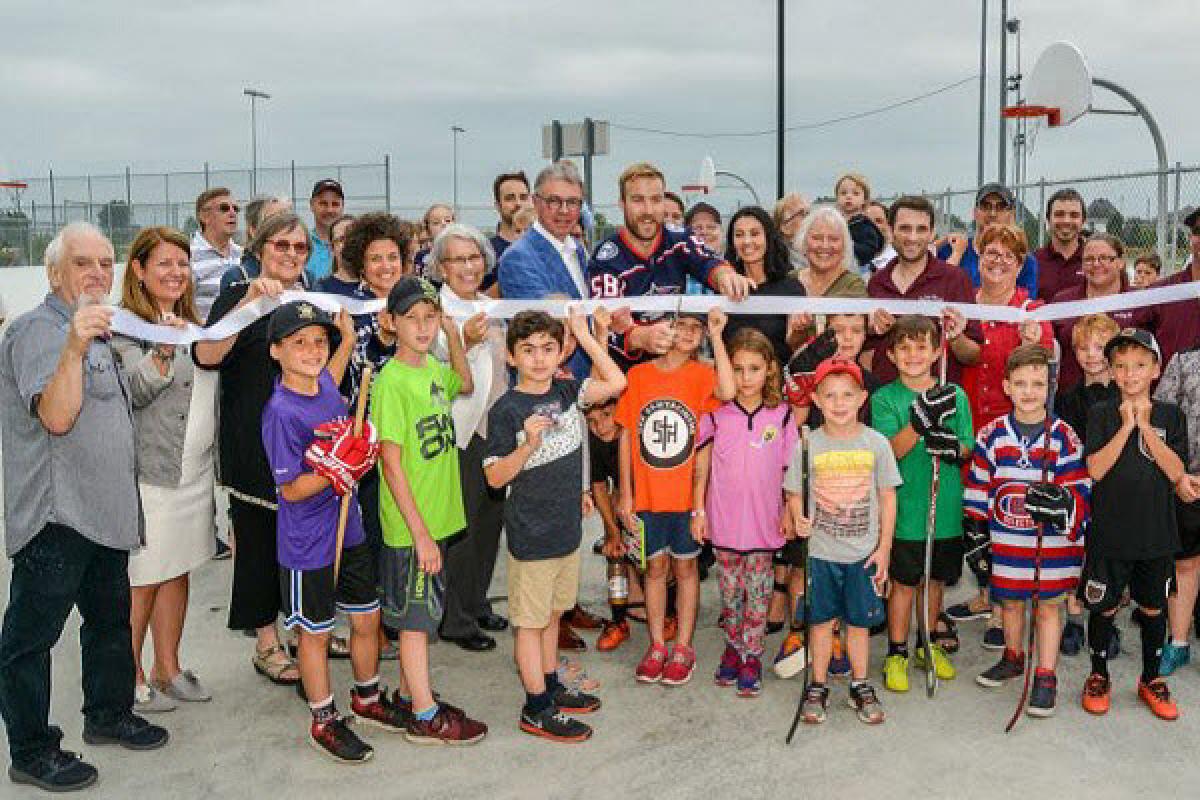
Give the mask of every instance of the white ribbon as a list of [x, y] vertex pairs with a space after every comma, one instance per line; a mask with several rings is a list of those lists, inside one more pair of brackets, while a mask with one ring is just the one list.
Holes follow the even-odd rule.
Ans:
[[[716, 295], [663, 295], [623, 298], [580, 300], [561, 298], [530, 300], [446, 301], [443, 308], [453, 317], [463, 319], [481, 312], [494, 319], [509, 319], [522, 310], [541, 310], [562, 318], [569, 307], [576, 306], [585, 312], [601, 306], [614, 310], [625, 307], [634, 312], [705, 312], [716, 306], [731, 314], [768, 315], [854, 313], [868, 314], [880, 309], [895, 315], [912, 314], [938, 317], [948, 308], [954, 308], [969, 320], [1002, 322], [1053, 321], [1092, 314], [1167, 304], [1200, 297], [1200, 281], [1162, 287], [1129, 292], [1097, 298], [1047, 305], [1031, 310], [1009, 306], [950, 303], [938, 300], [812, 297], [750, 297], [738, 302]], [[384, 299], [361, 300], [327, 293], [285, 291], [277, 298], [262, 297], [233, 311], [209, 328], [189, 324], [183, 328], [151, 324], [124, 309], [116, 309], [111, 330], [137, 339], [176, 345], [226, 339], [285, 303], [304, 299], [332, 313], [344, 308], [352, 315], [373, 314], [385, 309]]]

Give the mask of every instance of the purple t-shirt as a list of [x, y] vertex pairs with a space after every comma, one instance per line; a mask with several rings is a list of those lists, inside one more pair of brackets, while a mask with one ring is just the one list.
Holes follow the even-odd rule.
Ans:
[[779, 530], [783, 510], [782, 481], [798, 435], [788, 404], [783, 403], [773, 408], [762, 406], [749, 415], [737, 402], [727, 402], [715, 411], [705, 414], [699, 423], [697, 438], [700, 447], [711, 446], [711, 463], [706, 504], [710, 535], [714, 547], [743, 552], [779, 549], [785, 542]]
[[[347, 406], [327, 369], [319, 376], [317, 396], [306, 396], [287, 388], [277, 379], [271, 396], [262, 414], [262, 437], [269, 464], [277, 487], [291, 482], [301, 475], [313, 471], [304, 463], [304, 453], [314, 439], [314, 429], [321, 424], [347, 415]], [[293, 570], [313, 570], [333, 564], [340, 499], [332, 488], [328, 487], [308, 498], [295, 504], [278, 497], [277, 534], [277, 558], [280, 565]], [[344, 549], [356, 546], [365, 541], [359, 506], [355, 495], [345, 529]]]

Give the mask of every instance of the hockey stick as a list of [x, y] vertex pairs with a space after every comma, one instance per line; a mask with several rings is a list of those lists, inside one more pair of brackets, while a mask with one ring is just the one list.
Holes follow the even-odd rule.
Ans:
[[[1041, 566], [1043, 541], [1046, 523], [1038, 523], [1034, 560], [1034, 578], [1028, 623], [1027, 648], [1025, 656], [1025, 672], [1022, 691], [1016, 708], [1005, 729], [1006, 734], [1012, 731], [1026, 706], [1031, 686], [1031, 677], [1034, 670], [1034, 654], [1036, 642], [1036, 626], [1040, 595]], [[1047, 482], [1049, 465], [1048, 460], [1050, 451], [1051, 417], [1047, 412], [1044, 424], [1043, 435], [1043, 446], [1041, 483]]]
[[[334, 565], [334, 585], [336, 585], [339, 573], [346, 528], [350, 509], [354, 496], [353, 489], [342, 496], [340, 505], [335, 544]], [[373, 365], [367, 364], [364, 368], [361, 376], [353, 426], [353, 436], [361, 436], [369, 391], [373, 373]]]
[[[808, 687], [812, 650], [809, 627], [809, 603], [811, 584], [811, 573], [809, 559], [809, 541], [804, 541], [804, 592], [801, 600], [803, 613], [802, 626], [802, 635], [805, 649], [804, 660], [801, 675], [802, 693], [784, 743], [790, 744], [801, 719], [804, 697]], [[801, 482], [803, 494], [803, 501], [806, 513], [811, 519], [812, 509], [811, 498], [811, 476], [809, 430], [808, 425], [802, 425], [801, 430]]]
[[[925, 657], [926, 691], [928, 697], [933, 698], [937, 687], [937, 679], [933, 656], [931, 636], [929, 625], [930, 599], [930, 576], [935, 535], [937, 502], [940, 480], [940, 457], [934, 457], [932, 461], [930, 503], [927, 518], [924, 555], [924, 568], [922, 581], [923, 593], [918, 625]], [[942, 340], [939, 385], [945, 385], [947, 380], [948, 343], [943, 331]]]

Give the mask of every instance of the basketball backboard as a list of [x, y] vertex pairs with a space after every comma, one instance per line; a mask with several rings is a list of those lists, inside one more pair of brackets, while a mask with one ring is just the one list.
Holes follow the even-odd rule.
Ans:
[[714, 190], [716, 179], [716, 170], [713, 158], [709, 156], [705, 156], [701, 162], [698, 173], [698, 177], [695, 183], [687, 184], [681, 187], [685, 193], [696, 193], [709, 194]]
[[1049, 45], [1040, 56], [1026, 79], [1024, 105], [1031, 111], [1041, 109], [1034, 114], [1022, 113], [1017, 106], [1006, 110], [1006, 116], [1045, 116], [1050, 127], [1069, 125], [1091, 110], [1093, 88], [1092, 73], [1082, 52], [1072, 42], [1060, 41]]

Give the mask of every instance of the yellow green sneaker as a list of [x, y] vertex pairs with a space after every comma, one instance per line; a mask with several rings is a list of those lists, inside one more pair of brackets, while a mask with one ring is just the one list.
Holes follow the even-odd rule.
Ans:
[[[956, 676], [956, 671], [948, 656], [941, 646], [936, 644], [931, 647], [935, 674], [939, 680], [953, 680]], [[918, 669], [925, 669], [925, 647], [917, 646], [914, 661]]]
[[898, 655], [887, 656], [884, 661], [883, 670], [885, 688], [893, 692], [904, 693], [909, 691], [909, 682], [908, 673], [909, 657]]

